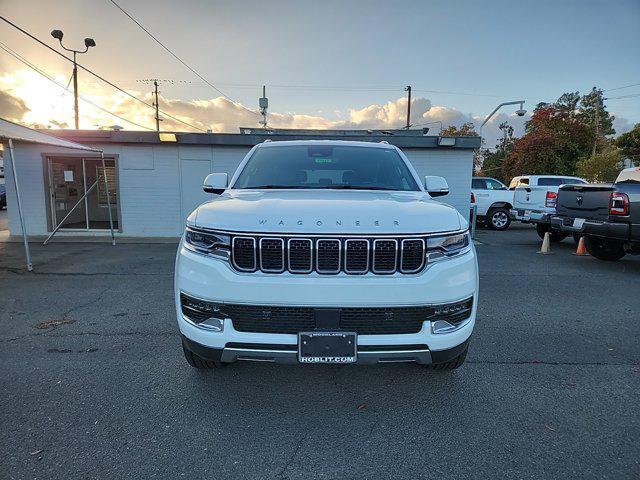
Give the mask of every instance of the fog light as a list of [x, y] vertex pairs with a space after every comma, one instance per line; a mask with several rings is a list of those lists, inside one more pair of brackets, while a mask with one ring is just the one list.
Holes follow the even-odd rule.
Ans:
[[458, 327], [444, 320], [437, 320], [432, 322], [431, 323], [431, 329], [433, 334], [437, 334], [446, 333], [456, 330]]
[[199, 327], [216, 332], [223, 332], [224, 328], [224, 321], [227, 317], [221, 309], [220, 305], [215, 303], [190, 297], [184, 294], [180, 295], [182, 313], [189, 321]]
[[433, 334], [444, 333], [448, 333], [456, 330], [462, 326], [470, 317], [473, 309], [473, 297], [457, 302], [433, 306], [431, 317], [431, 330]]

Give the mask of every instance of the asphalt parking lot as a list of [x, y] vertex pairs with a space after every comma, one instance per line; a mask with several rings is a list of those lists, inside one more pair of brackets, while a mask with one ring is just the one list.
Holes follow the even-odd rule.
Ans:
[[393, 478], [640, 478], [640, 257], [629, 257], [613, 264], [571, 254], [575, 247], [570, 239], [552, 247], [554, 255], [537, 255], [540, 242], [531, 227], [517, 226], [505, 232], [478, 232], [481, 285], [478, 324], [466, 365], [452, 373], [433, 372], [412, 364], [373, 366], [281, 366], [243, 362], [211, 373], [192, 370], [183, 359], [172, 304], [172, 274], [175, 244], [52, 243], [45, 248], [33, 244], [35, 273], [24, 272], [20, 243], [0, 243], [0, 478], [21, 479], [93, 478], [328, 479]]

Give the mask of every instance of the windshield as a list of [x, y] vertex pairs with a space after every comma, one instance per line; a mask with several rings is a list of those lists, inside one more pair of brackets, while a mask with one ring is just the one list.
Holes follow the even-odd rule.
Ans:
[[296, 189], [347, 189], [372, 190], [419, 191], [419, 187], [409, 169], [395, 149], [370, 147], [324, 145], [290, 145], [258, 148], [251, 157], [240, 174], [233, 188], [244, 189], [265, 189], [269, 188]]

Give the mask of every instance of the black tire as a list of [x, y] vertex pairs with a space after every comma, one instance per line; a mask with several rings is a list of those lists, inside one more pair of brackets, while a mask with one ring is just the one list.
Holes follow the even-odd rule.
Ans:
[[486, 216], [486, 224], [490, 229], [499, 231], [506, 230], [510, 225], [511, 221], [510, 212], [505, 208], [500, 207], [496, 208], [493, 208], [489, 210]]
[[468, 346], [463, 352], [452, 360], [448, 362], [430, 365], [431, 370], [443, 371], [454, 370], [458, 368], [464, 364], [468, 350]]
[[541, 239], [544, 239], [545, 233], [548, 231], [550, 234], [550, 242], [555, 243], [559, 242], [565, 239], [567, 235], [559, 232], [555, 232], [550, 229], [549, 225], [545, 224], [537, 223], [536, 226], [536, 231], [538, 235]]
[[211, 370], [219, 366], [219, 362], [216, 362], [202, 358], [197, 355], [188, 349], [184, 342], [182, 344], [184, 356], [188, 364], [192, 367], [197, 369], [206, 370]]
[[624, 249], [623, 242], [614, 240], [596, 237], [591, 237], [587, 236], [584, 241], [586, 249], [590, 255], [600, 260], [607, 261], [616, 261], [624, 257], [626, 253]]

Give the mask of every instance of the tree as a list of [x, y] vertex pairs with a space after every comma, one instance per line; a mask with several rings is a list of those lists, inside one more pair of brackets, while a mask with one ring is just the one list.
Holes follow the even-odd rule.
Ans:
[[615, 141], [616, 145], [620, 148], [623, 155], [631, 160], [636, 165], [640, 164], [640, 123], [636, 124], [632, 130], [621, 135]]
[[616, 118], [608, 113], [604, 104], [604, 100], [603, 91], [594, 87], [591, 92], [581, 97], [580, 101], [578, 114], [582, 122], [593, 130], [595, 140], [595, 129], [596, 111], [599, 111], [598, 136], [612, 135], [616, 133], [613, 127], [613, 120]]
[[576, 112], [581, 99], [579, 92], [572, 92], [568, 93], [565, 93], [559, 97], [555, 104], [555, 105], [564, 110], [568, 112]]
[[514, 135], [514, 128], [504, 121], [499, 127], [503, 134], [498, 143], [494, 151], [487, 149], [482, 150], [481, 153], [483, 160], [480, 171], [481, 175], [494, 177], [506, 182], [511, 179], [505, 177], [503, 170], [503, 164], [506, 160], [513, 150], [515, 140]]
[[446, 137], [465, 136], [478, 136], [474, 126], [471, 122], [467, 122], [460, 126], [459, 128], [454, 125], [451, 125], [441, 131], [440, 136]]
[[532, 116], [525, 125], [525, 135], [514, 142], [506, 161], [502, 165], [502, 171], [505, 178], [526, 174], [559, 174], [570, 175], [575, 173], [577, 163], [580, 158], [589, 154], [593, 145], [593, 130], [583, 122], [579, 111], [572, 110], [571, 105], [563, 94], [561, 105], [551, 104], [539, 105], [534, 111]]
[[613, 182], [623, 167], [623, 155], [619, 148], [609, 141], [603, 140], [600, 145], [596, 154], [583, 157], [579, 161], [577, 165], [576, 171], [578, 175], [592, 182]]

